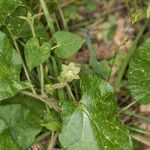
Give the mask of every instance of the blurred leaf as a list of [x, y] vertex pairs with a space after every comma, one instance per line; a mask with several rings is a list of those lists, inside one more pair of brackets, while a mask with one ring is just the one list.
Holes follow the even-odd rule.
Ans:
[[63, 10], [65, 18], [66, 16], [66, 21], [69, 22], [71, 20], [80, 20], [84, 18], [78, 13], [79, 11], [78, 12], [78, 7], [73, 5], [69, 5], [67, 8], [66, 6]]
[[108, 61], [107, 60], [103, 60], [99, 62], [100, 68], [102, 68], [104, 76], [105, 76], [105, 79], [108, 79], [111, 68]]
[[44, 42], [40, 47], [38, 39], [34, 37], [30, 38], [27, 42], [25, 46], [25, 56], [27, 65], [31, 71], [34, 67], [38, 66], [46, 61], [50, 55], [50, 51], [51, 45], [49, 44], [50, 43]]
[[150, 103], [150, 48], [150, 38], [144, 41], [144, 42], [139, 48], [137, 52], [131, 60], [130, 65], [129, 63], [128, 76], [128, 85], [132, 95], [134, 98], [136, 100], [141, 103], [147, 104], [145, 103]]
[[19, 92], [19, 91], [29, 87], [29, 84], [20, 81], [20, 74], [22, 66], [22, 62], [20, 57], [13, 47], [10, 43], [8, 39], [4, 33], [2, 32], [0, 32], [0, 100], [2, 100], [13, 96]]
[[81, 86], [83, 95], [81, 100], [78, 106], [67, 105], [65, 110], [64, 106], [63, 109], [65, 111], [62, 132], [60, 135], [60, 141], [65, 149], [70, 150], [101, 150], [105, 149], [110, 150], [131, 150], [132, 148], [131, 138], [128, 131], [121, 121], [117, 109], [117, 107], [113, 89], [110, 84], [106, 82], [98, 77], [94, 75], [83, 75]]
[[75, 34], [65, 31], [60, 31], [56, 32], [53, 36], [53, 38], [58, 46], [55, 51], [56, 55], [61, 58], [68, 58], [75, 54], [81, 47], [84, 41], [81, 37]]
[[5, 21], [8, 16], [19, 6], [24, 6], [21, 0], [0, 0], [0, 26], [3, 24], [5, 24]]
[[115, 34], [117, 27], [117, 23], [116, 19], [112, 16], [109, 16], [108, 21], [109, 22], [104, 23], [103, 26], [103, 33], [105, 41], [109, 41], [113, 40], [113, 38]]
[[93, 1], [89, 2], [88, 2], [86, 6], [85, 4], [85, 10], [89, 13], [90, 13], [96, 10], [98, 7], [97, 3]]
[[10, 105], [0, 106], [0, 127], [3, 126], [3, 130], [0, 130], [0, 149], [3, 150], [25, 150], [29, 148], [33, 143], [35, 139], [35, 136], [40, 132], [41, 128], [39, 125], [39, 118], [28, 110], [20, 105], [13, 104]]

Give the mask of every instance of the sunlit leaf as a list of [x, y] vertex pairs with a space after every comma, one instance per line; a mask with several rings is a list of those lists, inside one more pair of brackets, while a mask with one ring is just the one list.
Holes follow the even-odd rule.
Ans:
[[83, 75], [81, 86], [83, 95], [80, 102], [78, 106], [67, 105], [64, 109], [63, 120], [64, 118], [64, 123], [60, 137], [60, 141], [65, 149], [70, 150], [106, 150], [104, 149], [111, 150], [131, 150], [132, 146], [131, 139], [128, 131], [121, 121], [119, 115], [117, 108], [116, 102], [113, 89], [110, 84], [104, 81], [98, 77], [94, 75]]
[[75, 54], [81, 47], [84, 41], [81, 37], [75, 34], [65, 31], [59, 31], [55, 33], [53, 37], [54, 39], [54, 40], [58, 46], [55, 51], [56, 55], [61, 58], [68, 58]]

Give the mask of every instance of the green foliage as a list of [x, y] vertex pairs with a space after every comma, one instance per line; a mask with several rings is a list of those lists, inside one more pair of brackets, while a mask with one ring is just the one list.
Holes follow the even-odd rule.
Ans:
[[79, 20], [83, 19], [83, 16], [76, 12], [80, 11], [77, 9], [79, 8], [73, 5], [69, 5], [71, 6], [64, 8], [64, 15], [65, 15], [67, 19], [65, 20], [68, 22], [71, 20]]
[[[42, 145], [41, 141], [45, 140], [45, 136], [51, 137], [50, 143], [47, 149], [55, 149], [55, 144], [58, 149], [75, 150], [132, 150], [132, 144], [131, 137], [128, 130], [121, 120], [119, 112], [124, 113], [131, 105], [127, 106], [120, 111], [117, 107], [115, 93], [111, 85], [102, 79], [108, 80], [112, 70], [109, 61], [105, 60], [98, 61], [92, 46], [89, 30], [82, 29], [86, 34], [85, 38], [90, 55], [90, 64], [84, 64], [80, 73], [80, 64], [76, 65], [70, 57], [76, 54], [81, 47], [85, 40], [78, 35], [67, 31], [60, 31], [56, 32], [57, 29], [61, 30], [61, 23], [68, 30], [67, 22], [73, 20], [73, 24], [80, 20], [80, 25], [85, 24], [94, 23], [90, 28], [100, 22], [97, 19], [97, 13], [91, 16], [90, 13], [103, 6], [103, 2], [98, 5], [100, 0], [91, 1], [87, 0], [77, 1], [65, 1], [64, 5], [59, 4], [62, 0], [47, 1], [45, 0], [36, 1], [24, 0], [0, 0], [0, 93], [0, 150], [26, 150], [31, 149], [32, 144]], [[129, 65], [128, 78], [129, 88], [134, 99], [144, 104], [150, 102], [150, 79], [150, 53], [149, 49], [150, 45], [150, 40], [148, 37], [139, 48], [137, 52], [133, 57]], [[110, 41], [113, 39], [117, 26], [116, 20], [113, 16], [109, 15], [105, 25], [103, 32], [105, 41]], [[122, 66], [122, 58], [127, 58], [121, 53], [115, 54], [113, 61], [113, 65]], [[132, 25], [141, 19], [142, 12], [140, 8], [132, 17]], [[138, 35], [133, 46], [135, 50], [138, 42], [146, 27], [147, 23]], [[130, 51], [124, 67], [125, 71], [133, 51]], [[89, 17], [93, 20], [81, 20], [87, 14], [88, 19]], [[126, 40], [122, 41], [122, 46], [126, 44], [129, 38], [127, 36]], [[81, 83], [80, 81], [73, 82], [74, 79], [79, 79], [82, 75]], [[57, 12], [59, 13], [54, 12], [58, 4]], [[102, 15], [108, 14], [106, 10]], [[57, 18], [58, 13], [62, 19]], [[146, 118], [140, 115], [140, 119]], [[50, 15], [49, 10], [54, 13]], [[81, 3], [85, 7], [80, 7]], [[147, 18], [149, 12], [147, 8]], [[67, 15], [67, 20], [64, 19]], [[129, 96], [121, 93], [124, 96]], [[129, 113], [125, 113], [127, 116]]]
[[137, 51], [136, 56], [135, 54], [131, 61], [129, 66], [128, 75], [128, 82], [129, 88], [134, 99], [141, 103], [147, 104], [145, 103], [150, 103], [150, 77], [150, 51], [149, 46], [150, 48], [150, 38], [148, 38], [139, 48]]
[[21, 0], [6, 0], [8, 1], [4, 0], [0, 0], [0, 12], [1, 10], [0, 15], [0, 25], [5, 24], [6, 18], [19, 6], [24, 6]]
[[40, 46], [39, 43], [38, 39], [34, 37], [30, 38], [27, 42], [25, 46], [25, 56], [27, 65], [31, 71], [34, 67], [36, 67], [45, 62], [48, 58], [50, 54], [50, 50], [51, 46], [49, 43], [45, 42]]
[[102, 29], [103, 27], [103, 33], [105, 41], [111, 41], [113, 38], [115, 34], [117, 27], [117, 23], [116, 19], [112, 16], [109, 16], [108, 18], [108, 22], [104, 23]]
[[[28, 12], [28, 9], [25, 7], [20, 7], [16, 8], [14, 12], [12, 12], [10, 16], [8, 16], [6, 20], [6, 24], [7, 28], [15, 38], [23, 38], [25, 42], [30, 38], [32, 37], [32, 33], [30, 28], [28, 24], [25, 20], [19, 18], [19, 16], [26, 16]], [[37, 38], [41, 41], [39, 42], [43, 42], [47, 40], [48, 39], [48, 35], [42, 23], [38, 20], [36, 20], [34, 24], [35, 31]]]
[[100, 68], [102, 68], [104, 76], [105, 76], [105, 79], [108, 79], [111, 68], [109, 62], [110, 61], [104, 60], [100, 61], [99, 64]]
[[13, 47], [10, 43], [8, 39], [4, 33], [2, 32], [0, 32], [0, 100], [2, 100], [13, 96], [16, 94], [21, 90], [29, 87], [29, 85], [27, 83], [23, 82], [20, 81], [20, 73], [22, 65], [21, 57], [19, 56]]
[[[83, 75], [81, 86], [83, 95], [79, 104], [77, 107], [68, 108], [68, 107], [64, 110], [65, 112], [64, 124], [62, 129], [62, 133], [60, 135], [60, 140], [65, 149], [72, 150], [78, 149], [79, 150], [101, 150], [105, 149], [112, 150], [131, 150], [132, 148], [131, 140], [128, 131], [121, 121], [117, 109], [113, 88], [106, 82], [94, 75]], [[72, 109], [71, 113], [68, 109]]]
[[41, 125], [49, 130], [54, 132], [55, 131], [60, 132], [61, 130], [61, 120], [59, 114], [51, 110], [51, 111], [48, 112], [45, 116], [43, 120], [44, 120], [42, 124]]
[[23, 106], [24, 108], [28, 109], [33, 113], [40, 117], [41, 118], [44, 116], [45, 112], [45, 107], [44, 103], [43, 103], [32, 97], [20, 94], [17, 95], [11, 98], [4, 100], [0, 102], [0, 105], [13, 104], [19, 104]]
[[81, 47], [84, 41], [81, 37], [75, 34], [65, 31], [60, 31], [56, 32], [53, 36], [54, 41], [55, 41], [58, 46], [55, 51], [56, 55], [61, 58], [68, 58], [75, 54]]
[[28, 149], [30, 145], [34, 142], [35, 138], [36, 135], [40, 132], [41, 128], [39, 125], [39, 118], [28, 110], [20, 105], [14, 104], [15, 105], [10, 105], [0, 106], [0, 128], [1, 126], [0, 133], [0, 149], [3, 150], [9, 149], [14, 150], [20, 150], [20, 149], [24, 150]]

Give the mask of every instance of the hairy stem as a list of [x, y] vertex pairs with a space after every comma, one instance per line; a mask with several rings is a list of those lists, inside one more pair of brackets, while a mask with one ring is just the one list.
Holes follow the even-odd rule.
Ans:
[[52, 108], [58, 112], [62, 111], [61, 110], [56, 100], [53, 98], [50, 99], [46, 97], [47, 98], [44, 98], [40, 96], [26, 91], [22, 91], [21, 93], [28, 96], [32, 97], [45, 103], [46, 104], [51, 108]]
[[44, 89], [44, 74], [43, 65], [40, 65], [40, 78], [41, 92], [42, 96], [46, 95], [45, 94]]

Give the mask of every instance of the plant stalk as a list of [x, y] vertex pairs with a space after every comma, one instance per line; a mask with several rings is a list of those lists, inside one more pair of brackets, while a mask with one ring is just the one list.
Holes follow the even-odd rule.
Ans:
[[40, 0], [41, 5], [44, 12], [45, 17], [47, 21], [48, 25], [52, 35], [55, 33], [55, 29], [50, 15], [48, 9], [44, 0]]
[[32, 97], [45, 103], [51, 108], [53, 108], [55, 111], [60, 112], [61, 110], [57, 102], [54, 98], [48, 99], [50, 98], [44, 98], [40, 96], [26, 91], [22, 91], [21, 93], [28, 96]]
[[46, 150], [53, 150], [54, 147], [58, 136], [58, 133], [56, 133], [52, 132], [50, 142], [48, 146], [48, 149]]

